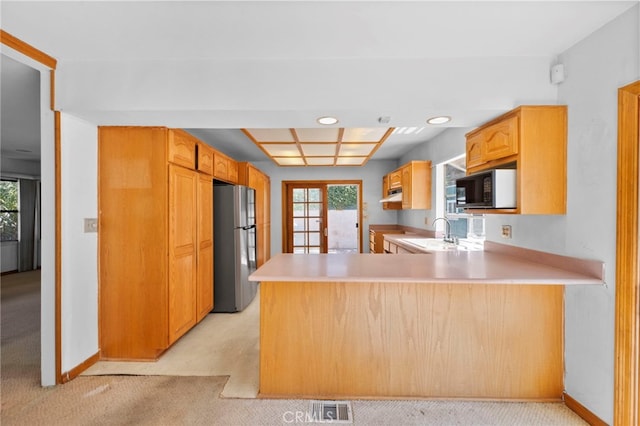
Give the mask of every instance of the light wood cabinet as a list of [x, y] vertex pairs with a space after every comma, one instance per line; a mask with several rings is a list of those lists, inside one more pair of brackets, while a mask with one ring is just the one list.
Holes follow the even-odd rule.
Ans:
[[238, 163], [234, 160], [219, 152], [214, 150], [214, 164], [213, 175], [216, 179], [235, 184], [239, 183], [238, 178]]
[[482, 137], [481, 153], [483, 163], [504, 158], [518, 153], [518, 116], [511, 116], [493, 125], [489, 126], [481, 133]]
[[221, 153], [215, 152], [214, 157], [214, 171], [213, 176], [218, 179], [226, 181], [228, 180], [229, 162], [227, 157]]
[[467, 175], [485, 170], [497, 168], [515, 168], [517, 172], [517, 209], [483, 210], [474, 209], [473, 212], [492, 213], [549, 214], [566, 214], [566, 205], [567, 111], [566, 106], [551, 105], [553, 106], [521, 106], [489, 122], [466, 135]]
[[[384, 175], [382, 182], [382, 199], [388, 196], [390, 188], [389, 181], [390, 183], [389, 175]], [[402, 209], [402, 202], [384, 202], [382, 204], [383, 210], [397, 210]], [[401, 173], [396, 173], [396, 176], [401, 176]]]
[[214, 303], [213, 280], [214, 256], [213, 233], [213, 184], [211, 176], [200, 174], [198, 182], [198, 226], [197, 230], [198, 236], [198, 251], [197, 255], [198, 265], [197, 289], [196, 300], [197, 321], [202, 320], [213, 308]]
[[169, 311], [169, 344], [173, 343], [196, 323], [196, 305], [195, 301], [197, 272], [197, 230], [197, 203], [198, 175], [196, 171], [173, 165], [169, 165]]
[[230, 183], [237, 184], [239, 179], [239, 175], [238, 164], [234, 159], [228, 158], [228, 180]]
[[401, 170], [396, 170], [388, 174], [388, 187], [389, 189], [393, 189], [400, 188], [402, 185], [402, 175]]
[[[210, 222], [211, 213], [207, 209], [199, 210], [208, 202], [207, 185], [211, 185], [212, 177], [196, 171], [197, 140], [184, 132], [158, 127], [100, 127], [98, 148], [99, 290], [99, 319], [100, 351], [102, 359], [139, 360], [154, 360], [198, 321], [207, 302], [206, 291], [211, 291], [213, 284], [212, 265], [213, 257], [206, 253], [206, 240], [211, 241], [210, 232], [198, 222]], [[190, 158], [192, 162], [187, 168], [186, 160]]]
[[[392, 203], [382, 203], [389, 205], [388, 209], [431, 209], [431, 161], [412, 161], [386, 175], [383, 179], [383, 190], [388, 183], [389, 189], [402, 188], [402, 202]], [[399, 185], [394, 183], [399, 181]]]
[[431, 161], [412, 161], [405, 165], [401, 168], [402, 178], [402, 209], [431, 209]]
[[195, 138], [186, 132], [178, 129], [175, 129], [168, 133], [168, 161], [172, 163], [180, 165], [184, 167], [191, 168], [195, 164], [196, 158], [196, 150], [197, 142]]
[[270, 257], [270, 246], [271, 242], [270, 237], [271, 232], [270, 221], [270, 178], [257, 168], [250, 163], [241, 161], [238, 165], [238, 180], [240, 184], [253, 188], [256, 192], [256, 223], [257, 265], [258, 267], [265, 263]]
[[466, 141], [466, 168], [468, 169], [476, 167], [481, 165], [485, 162], [482, 155], [483, 137], [483, 133], [478, 133], [474, 135], [468, 135]]
[[197, 154], [198, 158], [197, 165], [197, 170], [208, 175], [213, 175], [214, 165], [214, 150], [209, 146], [201, 142], [199, 142], [197, 146]]
[[398, 229], [387, 229], [378, 231], [370, 229], [369, 233], [370, 237], [370, 253], [383, 254], [385, 253], [384, 240], [384, 234], [403, 234], [405, 231]]

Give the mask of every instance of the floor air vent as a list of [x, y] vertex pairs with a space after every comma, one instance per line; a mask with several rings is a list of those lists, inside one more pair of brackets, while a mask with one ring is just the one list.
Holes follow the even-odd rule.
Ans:
[[347, 401], [334, 401], [317, 400], [313, 401], [310, 401], [309, 415], [312, 421], [319, 423], [352, 423], [352, 414], [351, 403]]

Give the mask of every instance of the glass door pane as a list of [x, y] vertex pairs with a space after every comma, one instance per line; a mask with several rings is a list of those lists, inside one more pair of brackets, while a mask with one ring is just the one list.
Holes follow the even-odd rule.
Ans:
[[289, 252], [294, 253], [326, 253], [325, 220], [325, 198], [326, 187], [323, 185], [292, 187], [290, 195], [291, 205], [291, 222], [292, 237], [288, 238], [289, 244]]
[[329, 184], [327, 188], [327, 205], [328, 253], [355, 253], [359, 252], [359, 220], [358, 201], [359, 185], [349, 184]]

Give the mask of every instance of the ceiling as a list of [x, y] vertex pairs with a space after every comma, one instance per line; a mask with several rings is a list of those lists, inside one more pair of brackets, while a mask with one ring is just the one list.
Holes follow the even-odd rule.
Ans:
[[242, 129], [243, 133], [279, 166], [363, 166], [381, 145], [395, 129], [382, 127], [368, 128], [350, 128], [327, 127], [323, 128], [259, 129]]
[[[160, 125], [183, 128], [238, 160], [259, 161], [269, 158], [239, 129], [246, 128], [312, 128], [320, 115], [334, 115], [341, 121], [335, 127], [415, 127], [420, 133], [390, 135], [371, 159], [395, 159], [449, 127], [472, 128], [520, 104], [555, 103], [558, 88], [549, 82], [549, 69], [561, 53], [633, 6], [639, 1], [277, 1], [158, 1], [122, 2], [100, 1], [39, 2], [1, 1], [2, 29], [58, 59], [56, 100], [58, 109], [97, 124]], [[13, 72], [16, 67], [2, 56], [2, 150], [32, 145], [34, 113], [6, 113], [20, 110], [29, 90], [17, 87], [28, 79]], [[453, 118], [445, 125], [427, 125], [426, 118], [444, 114]]]

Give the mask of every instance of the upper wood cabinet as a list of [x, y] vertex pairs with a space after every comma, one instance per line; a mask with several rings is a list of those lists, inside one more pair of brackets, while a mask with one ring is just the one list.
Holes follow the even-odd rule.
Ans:
[[431, 209], [431, 161], [412, 161], [401, 167], [402, 177], [402, 209]]
[[392, 172], [388, 174], [388, 188], [391, 189], [396, 189], [401, 187], [402, 185], [402, 173], [400, 169]]
[[[390, 174], [383, 176], [382, 185], [382, 199], [388, 196], [390, 188], [389, 181], [390, 183]], [[383, 205], [383, 210], [397, 210], [402, 209], [402, 202], [385, 202], [381, 204]], [[398, 172], [392, 172], [397, 176], [401, 186], [401, 174], [398, 170]]]
[[489, 122], [466, 135], [467, 175], [494, 168], [515, 168], [517, 172], [517, 208], [501, 210], [473, 210], [477, 212], [492, 213], [545, 214], [566, 214], [567, 113], [566, 106], [521, 106]]
[[211, 302], [207, 299], [213, 285], [213, 257], [206, 252], [210, 236], [211, 216], [210, 207], [212, 176], [196, 171], [196, 143], [182, 132], [156, 127], [99, 127], [98, 154], [98, 198], [99, 318], [100, 354], [102, 359], [153, 360], [196, 323]]
[[194, 169], [196, 164], [196, 147], [198, 142], [196, 138], [184, 131], [179, 129], [170, 129], [168, 135], [168, 161], [188, 168]]
[[197, 154], [198, 158], [197, 165], [197, 170], [208, 175], [213, 175], [214, 169], [214, 150], [209, 146], [201, 142], [199, 142], [197, 146]]
[[245, 162], [238, 163], [238, 182], [243, 185], [253, 188], [256, 192], [256, 208], [257, 266], [259, 267], [270, 258], [270, 234], [271, 230], [270, 225], [270, 178], [257, 168], [250, 163]]
[[214, 155], [214, 168], [213, 175], [216, 179], [231, 183], [238, 183], [238, 165], [236, 161], [221, 153], [215, 150]]
[[[385, 186], [388, 185], [388, 189], [402, 188], [402, 202], [392, 203], [383, 203], [383, 209], [431, 209], [431, 161], [412, 161], [386, 175], [383, 179], [383, 196], [386, 197]], [[395, 183], [395, 187], [391, 186], [392, 182], [396, 182], [399, 180], [400, 184]]]

